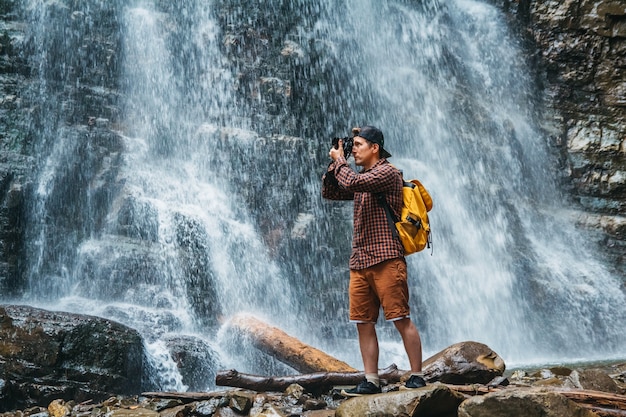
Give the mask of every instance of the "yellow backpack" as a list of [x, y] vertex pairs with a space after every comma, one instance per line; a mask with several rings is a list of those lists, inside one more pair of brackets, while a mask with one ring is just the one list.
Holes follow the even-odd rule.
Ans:
[[404, 180], [403, 193], [403, 204], [399, 219], [394, 219], [383, 194], [379, 197], [385, 211], [394, 235], [399, 238], [404, 248], [404, 254], [407, 255], [420, 251], [427, 247], [431, 248], [432, 241], [428, 213], [432, 209], [433, 203], [432, 198], [420, 181], [414, 179], [408, 182]]

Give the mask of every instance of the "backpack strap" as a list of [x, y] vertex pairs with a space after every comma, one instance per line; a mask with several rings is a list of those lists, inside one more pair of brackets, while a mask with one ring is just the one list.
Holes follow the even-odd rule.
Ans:
[[384, 194], [380, 193], [377, 196], [379, 203], [383, 208], [385, 212], [388, 222], [392, 232], [393, 237], [399, 239], [400, 241], [400, 237], [397, 230], [395, 226], [396, 220], [394, 220], [394, 216], [392, 215], [391, 210], [387, 202]]

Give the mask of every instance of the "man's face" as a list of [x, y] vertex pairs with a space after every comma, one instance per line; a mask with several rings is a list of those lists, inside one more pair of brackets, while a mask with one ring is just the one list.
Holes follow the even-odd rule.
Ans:
[[379, 158], [378, 151], [379, 147], [378, 144], [373, 144], [369, 142], [365, 139], [359, 136], [354, 136], [354, 142], [352, 152], [355, 162], [356, 166], [362, 166], [368, 168], [372, 166]]

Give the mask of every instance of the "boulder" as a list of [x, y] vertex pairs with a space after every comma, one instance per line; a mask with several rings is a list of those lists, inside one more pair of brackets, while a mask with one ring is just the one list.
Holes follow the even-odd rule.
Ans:
[[205, 390], [214, 384], [216, 373], [215, 369], [219, 367], [220, 359], [219, 354], [203, 340], [197, 337], [189, 335], [166, 336], [166, 345], [173, 359], [176, 363], [179, 371], [182, 377], [182, 381], [189, 391], [200, 391]]
[[600, 369], [590, 368], [592, 369], [579, 369], [572, 372], [567, 378], [565, 385], [568, 386], [579, 389], [592, 390], [611, 393], [620, 394], [621, 390], [615, 381], [605, 372]]
[[436, 384], [424, 388], [392, 392], [352, 398], [342, 403], [336, 410], [336, 417], [360, 417], [369, 416], [384, 417], [407, 416], [456, 416], [457, 408], [464, 399], [463, 395], [443, 385]]
[[48, 406], [53, 400], [100, 401], [114, 394], [120, 393], [135, 394], [141, 392], [141, 379], [143, 363], [143, 348], [142, 339], [136, 331], [113, 321], [90, 316], [60, 312], [52, 312], [26, 306], [5, 305], [0, 307], [0, 412], [20, 408], [35, 406]]
[[424, 375], [427, 381], [438, 381], [453, 384], [478, 383], [485, 384], [497, 377], [502, 375], [505, 369], [505, 363], [501, 357], [485, 344], [471, 341], [465, 341], [450, 346], [429, 358], [423, 363]]
[[552, 391], [534, 388], [528, 389], [505, 390], [487, 394], [483, 396], [475, 396], [461, 403], [458, 410], [458, 417], [499, 417], [503, 416], [512, 417], [559, 417], [563, 416], [574, 417], [597, 417], [598, 415], [592, 411], [584, 408], [564, 396]]

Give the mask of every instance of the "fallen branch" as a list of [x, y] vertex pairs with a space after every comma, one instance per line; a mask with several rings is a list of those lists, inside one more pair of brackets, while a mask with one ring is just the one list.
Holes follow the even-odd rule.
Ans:
[[[364, 372], [321, 372], [279, 377], [266, 377], [242, 373], [235, 370], [219, 371], [216, 376], [216, 384], [220, 386], [227, 386], [236, 387], [258, 391], [282, 391], [292, 384], [298, 384], [311, 392], [329, 390], [333, 385], [350, 385], [359, 383], [364, 377]], [[394, 383], [400, 381], [400, 378], [407, 372], [399, 370], [395, 364], [379, 371], [380, 378], [384, 379], [389, 383]]]
[[626, 411], [626, 395], [616, 394], [606, 392], [591, 390], [561, 389], [557, 389], [556, 391], [565, 396], [577, 402], [582, 403], [594, 404], [601, 406], [617, 408]]

